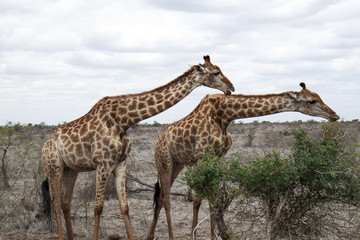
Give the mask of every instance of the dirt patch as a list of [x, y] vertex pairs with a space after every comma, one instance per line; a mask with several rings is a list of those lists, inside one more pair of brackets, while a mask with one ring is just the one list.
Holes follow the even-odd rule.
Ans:
[[[41, 215], [40, 185], [44, 175], [40, 161], [40, 150], [46, 138], [50, 135], [54, 128], [44, 126], [40, 127], [28, 127], [23, 130], [26, 136], [23, 142], [17, 143], [17, 147], [22, 146], [25, 141], [32, 141], [38, 147], [31, 158], [23, 159], [15, 155], [15, 148], [10, 151], [8, 166], [11, 178], [11, 190], [0, 189], [0, 240], [7, 240], [24, 239], [28, 240], [43, 239], [57, 239], [56, 224], [54, 220], [49, 224]], [[153, 145], [165, 126], [160, 126], [139, 126], [129, 129], [128, 133], [133, 142], [133, 146], [127, 162], [129, 174], [133, 177], [127, 179], [127, 187], [131, 221], [136, 239], [145, 239], [153, 217], [153, 191], [152, 187], [157, 180], [157, 173], [153, 158]], [[297, 123], [260, 123], [256, 122], [247, 124], [231, 124], [229, 130], [233, 137], [233, 144], [228, 154], [239, 153], [243, 156], [247, 156], [276, 150], [286, 152], [291, 141], [288, 137], [280, 135], [281, 131], [295, 129], [299, 127], [312, 128], [317, 126], [318, 122]], [[95, 181], [94, 172], [80, 173], [75, 186], [72, 204], [72, 217], [74, 231], [77, 239], [91, 239], [93, 226], [93, 205]], [[104, 209], [101, 219], [100, 239], [107, 239], [110, 234], [118, 234], [121, 239], [126, 239], [126, 234], [112, 179], [110, 179], [108, 186]], [[263, 239], [265, 228], [260, 214], [256, 223], [243, 223], [239, 226], [239, 219], [246, 214], [253, 214], [254, 210], [240, 211], [238, 202], [234, 201], [230, 207], [226, 217], [230, 228], [234, 233], [237, 239]], [[183, 196], [173, 195], [171, 201], [172, 218], [174, 229], [176, 239], [189, 239], [192, 217], [192, 204]], [[198, 228], [197, 235], [199, 240], [210, 239], [209, 212], [207, 201], [203, 201], [199, 217], [202, 222]], [[161, 211], [155, 234], [157, 240], [167, 239], [168, 235], [165, 212]], [[184, 173], [183, 170], [172, 188], [172, 192], [186, 195], [188, 189], [182, 177]], [[348, 122], [343, 125], [359, 141], [360, 124], [356, 122]], [[255, 201], [253, 210], [257, 207]]]

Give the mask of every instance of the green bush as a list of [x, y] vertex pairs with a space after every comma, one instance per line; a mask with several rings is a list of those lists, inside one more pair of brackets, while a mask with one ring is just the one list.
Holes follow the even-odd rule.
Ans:
[[224, 167], [226, 166], [224, 161], [219, 161], [219, 159], [215, 156], [214, 151], [211, 149], [203, 153], [203, 161], [201, 161], [189, 168], [184, 177], [188, 184], [190, 188], [194, 189], [201, 198], [211, 200], [215, 198], [219, 184], [220, 177], [226, 173]]
[[[341, 130], [341, 124], [324, 123], [319, 125], [318, 129], [307, 131], [303, 129], [282, 133], [285, 135], [292, 136], [294, 140], [290, 154], [286, 154], [275, 151], [260, 157], [256, 157], [246, 161], [238, 157], [228, 160], [220, 159], [213, 157], [208, 157], [202, 162], [190, 168], [186, 174], [186, 179], [189, 185], [203, 197], [209, 199], [213, 199], [219, 186], [219, 180], [222, 176], [227, 185], [237, 186], [237, 193], [247, 197], [255, 197], [259, 199], [265, 211], [267, 235], [269, 239], [275, 239], [280, 236], [294, 236], [310, 238], [314, 235], [321, 235], [323, 228], [323, 224], [314, 224], [314, 218], [322, 219], [327, 215], [321, 207], [328, 203], [338, 203], [357, 207], [360, 202], [360, 180], [358, 156], [355, 150], [357, 143]], [[317, 212], [322, 214], [317, 216]]]

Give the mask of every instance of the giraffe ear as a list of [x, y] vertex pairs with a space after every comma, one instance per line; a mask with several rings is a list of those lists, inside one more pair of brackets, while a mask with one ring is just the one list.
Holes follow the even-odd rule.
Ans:
[[205, 72], [204, 67], [200, 64], [196, 65], [194, 65], [194, 68], [197, 73], [204, 73]]
[[295, 101], [297, 100], [298, 96], [295, 92], [286, 92], [285, 94], [290, 100]]

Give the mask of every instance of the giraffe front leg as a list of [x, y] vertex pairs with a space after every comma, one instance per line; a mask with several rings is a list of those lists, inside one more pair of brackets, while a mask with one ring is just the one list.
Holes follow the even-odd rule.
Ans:
[[61, 204], [62, 209], [64, 216], [67, 232], [67, 239], [70, 240], [74, 239], [73, 234], [71, 219], [71, 204], [72, 196], [74, 188], [74, 185], [77, 178], [78, 172], [75, 171], [70, 169], [66, 169], [63, 173], [63, 179], [62, 183], [63, 189], [63, 194]]
[[102, 213], [104, 204], [106, 185], [110, 174], [109, 169], [105, 168], [104, 166], [100, 164], [97, 168], [96, 171], [96, 192], [94, 206], [94, 225], [93, 236], [93, 240], [97, 240], [99, 235], [100, 217]]
[[58, 238], [59, 240], [63, 240], [64, 238], [62, 230], [61, 215], [61, 182], [62, 174], [61, 174], [54, 176], [48, 175], [49, 182], [51, 187], [53, 199], [52, 200], [52, 205], [55, 213], [57, 224], [58, 234]]
[[133, 232], [132, 227], [130, 220], [129, 214], [129, 210], [126, 193], [126, 184], [125, 186], [126, 180], [126, 161], [122, 161], [116, 168], [114, 172], [117, 194], [120, 206], [120, 208], [123, 218], [126, 230], [127, 235], [127, 239], [134, 240]]
[[190, 239], [192, 240], [196, 240], [196, 229], [198, 221], [198, 215], [200, 206], [201, 206], [202, 199], [195, 191], [193, 202], [193, 218], [192, 223], [191, 234]]

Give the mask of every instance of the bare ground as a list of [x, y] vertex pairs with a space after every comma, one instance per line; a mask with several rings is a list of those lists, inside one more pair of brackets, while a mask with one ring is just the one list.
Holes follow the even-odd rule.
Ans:
[[[10, 190], [0, 189], [0, 240], [25, 239], [29, 240], [42, 239], [57, 239], [55, 220], [49, 223], [41, 216], [40, 182], [45, 178], [40, 163], [40, 150], [44, 141], [52, 133], [53, 127], [33, 127], [24, 129], [26, 137], [37, 145], [36, 158], [23, 158], [15, 155], [9, 156], [9, 167], [12, 171], [12, 186]], [[141, 125], [128, 130], [129, 135], [133, 142], [133, 146], [129, 157], [127, 161], [129, 177], [127, 183], [128, 199], [132, 224], [136, 239], [145, 239], [150, 226], [153, 214], [152, 202], [153, 196], [153, 186], [158, 178], [153, 158], [153, 147], [157, 138], [165, 126], [147, 126]], [[228, 154], [239, 153], [244, 156], [268, 152], [275, 148], [286, 152], [288, 148], [290, 139], [280, 135], [280, 131], [295, 129], [299, 127], [308, 128], [313, 128], [317, 126], [318, 122], [297, 123], [261, 123], [255, 122], [247, 124], [232, 124], [229, 129], [234, 139], [233, 144]], [[93, 220], [94, 172], [80, 173], [76, 183], [72, 205], [73, 228], [77, 239], [91, 239], [93, 224]], [[182, 178], [184, 171], [180, 175], [172, 188], [172, 192], [179, 195], [173, 195], [171, 200], [172, 218], [175, 237], [179, 239], [189, 239], [192, 216], [192, 204], [185, 196], [187, 192], [187, 186]], [[110, 235], [117, 234], [120, 239], [127, 239], [118, 202], [115, 196], [112, 178], [108, 185], [107, 197], [101, 219], [101, 226], [100, 235], [101, 239], [109, 239]], [[255, 224], [243, 222], [240, 226], [238, 218], [240, 214], [249, 214], [250, 210], [246, 213], [239, 213], [239, 201], [233, 201], [226, 216], [227, 222], [236, 239], [263, 239], [264, 233], [264, 223], [261, 215]], [[198, 228], [197, 235], [199, 240], [210, 239], [208, 202], [203, 201], [199, 218], [201, 222]], [[165, 214], [162, 210], [155, 234], [157, 240], [167, 239], [168, 235]], [[344, 126], [359, 139], [360, 123], [356, 122], [347, 122]], [[21, 163], [26, 160], [26, 164]]]

